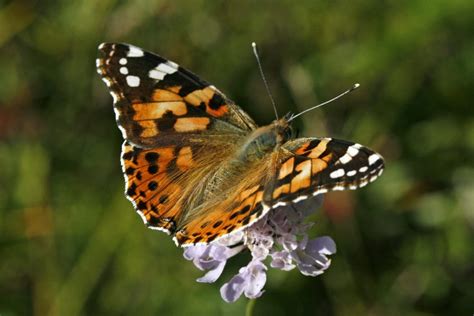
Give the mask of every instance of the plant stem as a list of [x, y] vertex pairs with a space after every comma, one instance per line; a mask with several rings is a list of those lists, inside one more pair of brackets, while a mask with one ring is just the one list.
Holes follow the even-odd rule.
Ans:
[[247, 304], [246, 306], [246, 310], [245, 315], [248, 316], [252, 316], [254, 307], [255, 305], [256, 299], [249, 299]]

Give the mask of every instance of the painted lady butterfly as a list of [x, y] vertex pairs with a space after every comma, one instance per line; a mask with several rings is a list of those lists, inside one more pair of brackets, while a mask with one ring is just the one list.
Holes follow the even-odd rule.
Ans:
[[384, 162], [380, 155], [357, 143], [329, 138], [294, 138], [288, 117], [277, 120], [269, 125], [260, 127], [239, 107], [216, 88], [175, 63], [159, 56], [127, 44], [104, 43], [99, 46], [100, 56], [97, 60], [97, 70], [108, 87], [113, 98], [116, 120], [125, 140], [122, 147], [121, 161], [126, 184], [126, 195], [149, 228], [160, 230], [173, 235], [177, 244], [184, 246], [200, 243], [207, 243], [252, 224], [273, 208], [290, 203], [296, 203], [312, 196], [330, 191], [353, 189], [364, 186], [376, 179], [383, 172]]

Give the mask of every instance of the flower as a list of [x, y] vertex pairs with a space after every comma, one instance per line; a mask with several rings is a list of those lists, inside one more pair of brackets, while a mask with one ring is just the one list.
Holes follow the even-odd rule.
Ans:
[[250, 251], [252, 258], [248, 265], [240, 268], [239, 273], [221, 287], [220, 292], [223, 299], [227, 302], [234, 302], [243, 294], [249, 298], [258, 298], [264, 293], [263, 288], [266, 282], [266, 275], [267, 267], [264, 262], [269, 257], [270, 267], [286, 271], [296, 268], [304, 275], [315, 276], [322, 274], [330, 265], [331, 261], [328, 257], [336, 252], [336, 246], [333, 240], [327, 236], [309, 239], [307, 231], [313, 224], [306, 221], [307, 217], [313, 213], [322, 204], [322, 197], [318, 196], [295, 204], [291, 204], [279, 207], [270, 211], [257, 222], [241, 231], [226, 236], [208, 245], [201, 245], [191, 246], [185, 249], [184, 256], [187, 260], [193, 261], [194, 265], [199, 269], [207, 273], [196, 281], [206, 283], [213, 283], [220, 277], [228, 260], [246, 248]]
[[[228, 259], [239, 253], [244, 249], [244, 244], [236, 247], [228, 247], [224, 245], [216, 243], [212, 243], [208, 245], [197, 245], [186, 248], [183, 254], [185, 259], [193, 261], [194, 265], [199, 269], [208, 272], [202, 277], [197, 279], [198, 282], [207, 283], [213, 283], [218, 279], [222, 272]], [[242, 239], [242, 235], [236, 235], [229, 236], [226, 241], [231, 243]]]
[[228, 282], [221, 287], [220, 292], [223, 299], [227, 302], [234, 302], [244, 293], [247, 298], [257, 298], [264, 294], [262, 290], [266, 282], [266, 272], [267, 268], [259, 259], [254, 259], [246, 266], [240, 269], [238, 274], [235, 276]]

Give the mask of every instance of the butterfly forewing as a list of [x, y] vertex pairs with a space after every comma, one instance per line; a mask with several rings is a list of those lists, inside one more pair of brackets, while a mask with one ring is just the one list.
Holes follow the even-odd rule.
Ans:
[[382, 173], [384, 166], [383, 158], [373, 151], [357, 143], [329, 138], [301, 138], [286, 142], [282, 150], [291, 151], [291, 155], [286, 155], [277, 171], [273, 180], [267, 186], [265, 192], [265, 202], [273, 206], [284, 204], [288, 202], [297, 202], [310, 196], [337, 190], [356, 189], [364, 186], [373, 181]]
[[166, 142], [166, 137], [171, 137], [175, 141], [173, 137], [177, 134], [191, 135], [196, 134], [211, 133], [218, 129], [223, 133], [240, 133], [254, 129], [256, 125], [243, 111], [214, 87], [190, 72], [173, 62], [159, 56], [130, 45], [104, 43], [99, 48], [100, 56], [97, 60], [97, 70], [108, 87], [114, 99], [114, 106], [117, 122], [125, 139], [137, 145], [146, 146], [155, 146]]

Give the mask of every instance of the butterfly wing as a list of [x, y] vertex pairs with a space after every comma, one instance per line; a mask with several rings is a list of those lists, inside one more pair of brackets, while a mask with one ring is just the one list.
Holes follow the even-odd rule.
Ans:
[[193, 245], [199, 243], [209, 243], [217, 239], [238, 231], [246, 227], [255, 222], [267, 213], [269, 208], [262, 203], [264, 190], [262, 184], [258, 183], [246, 183], [246, 187], [233, 197], [225, 200], [202, 213], [185, 224], [177, 230], [174, 238], [177, 244], [184, 246]]
[[218, 131], [219, 135], [228, 134], [242, 134], [255, 129], [256, 125], [250, 117], [216, 88], [177, 64], [164, 58], [131, 45], [123, 44], [104, 43], [99, 46], [99, 52], [100, 56], [97, 60], [97, 70], [108, 87], [114, 99], [114, 109], [118, 125], [125, 139], [136, 145], [144, 147], [154, 147], [179, 141], [184, 142], [196, 135], [213, 134]]
[[329, 138], [300, 138], [287, 142], [282, 146], [281, 161], [273, 179], [265, 187], [264, 203], [276, 207], [290, 202], [294, 203], [305, 199], [309, 197], [330, 191], [344, 190], [348, 189], [352, 190], [362, 187], [375, 180], [383, 172], [384, 160], [379, 154], [357, 143]]
[[99, 57], [96, 62], [98, 72], [108, 87], [114, 100], [114, 109], [118, 126], [125, 140], [122, 149], [122, 166], [126, 183], [126, 195], [150, 228], [163, 230], [169, 233], [174, 232], [176, 224], [189, 207], [186, 203], [187, 197], [196, 181], [211, 168], [226, 159], [226, 153], [231, 152], [239, 139], [257, 127], [248, 115], [218, 90], [189, 71], [166, 59], [131, 45], [123, 44], [104, 43], [99, 46]]
[[201, 243], [208, 243], [218, 239], [231, 233], [235, 233], [253, 223], [266, 214], [269, 208], [263, 204], [264, 186], [272, 165], [271, 160], [262, 160], [260, 164], [250, 166], [231, 182], [228, 188], [219, 196], [221, 197], [203, 205], [201, 210], [191, 215], [181, 223], [176, 232], [174, 238], [176, 243], [180, 245], [185, 246]]

